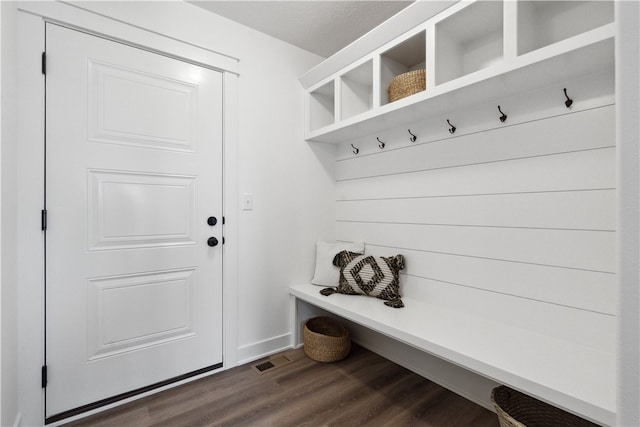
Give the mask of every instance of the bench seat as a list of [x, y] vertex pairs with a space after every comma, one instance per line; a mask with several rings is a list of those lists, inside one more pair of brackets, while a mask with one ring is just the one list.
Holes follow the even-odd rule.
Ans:
[[[421, 301], [403, 298], [404, 308], [394, 309], [384, 305], [382, 301], [375, 298], [337, 294], [326, 297], [319, 293], [320, 287], [308, 283], [290, 287], [290, 294], [297, 299], [329, 312], [495, 381], [506, 385], [600, 424], [611, 425], [615, 424], [615, 355], [582, 345], [512, 326], [507, 317], [503, 323], [429, 304]], [[298, 325], [305, 319], [298, 319]]]

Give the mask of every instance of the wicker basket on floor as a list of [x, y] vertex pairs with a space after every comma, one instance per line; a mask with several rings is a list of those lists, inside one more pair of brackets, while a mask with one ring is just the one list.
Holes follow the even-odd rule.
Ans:
[[393, 78], [390, 83], [388, 88], [389, 102], [392, 102], [425, 90], [426, 86], [426, 73], [424, 69], [421, 69], [401, 74]]
[[505, 386], [500, 386], [492, 390], [491, 396], [491, 400], [496, 410], [501, 427], [554, 427], [558, 426], [569, 427], [597, 427], [597, 425], [543, 402]]
[[304, 352], [311, 359], [322, 362], [332, 362], [344, 359], [349, 353], [351, 346], [350, 337], [348, 331], [336, 320], [326, 317], [317, 317], [307, 320], [304, 326], [303, 333]]

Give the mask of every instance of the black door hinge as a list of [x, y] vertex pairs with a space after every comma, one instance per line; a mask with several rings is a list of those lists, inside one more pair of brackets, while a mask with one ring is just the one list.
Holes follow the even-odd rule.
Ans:
[[41, 212], [41, 229], [42, 231], [46, 231], [47, 229], [48, 213], [46, 209], [43, 209]]
[[42, 388], [46, 388], [47, 386], [48, 381], [47, 372], [47, 365], [43, 365], [41, 369], [41, 384]]
[[45, 75], [46, 75], [46, 52], [44, 52], [42, 53], [41, 62], [41, 66], [42, 74]]

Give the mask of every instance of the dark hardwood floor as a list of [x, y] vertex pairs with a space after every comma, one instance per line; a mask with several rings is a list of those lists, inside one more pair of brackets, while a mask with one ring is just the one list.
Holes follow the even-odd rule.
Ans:
[[354, 346], [348, 358], [337, 363], [320, 363], [307, 358], [301, 349], [281, 353], [293, 362], [260, 373], [250, 365], [242, 366], [159, 393], [99, 414], [66, 425], [69, 426], [269, 426], [365, 426], [498, 427], [498, 420], [495, 414], [361, 347]]

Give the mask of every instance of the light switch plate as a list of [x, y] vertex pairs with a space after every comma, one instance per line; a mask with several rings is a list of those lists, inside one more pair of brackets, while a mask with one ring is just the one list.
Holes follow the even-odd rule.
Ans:
[[253, 210], [253, 195], [250, 193], [244, 193], [242, 199], [242, 209], [245, 210]]

